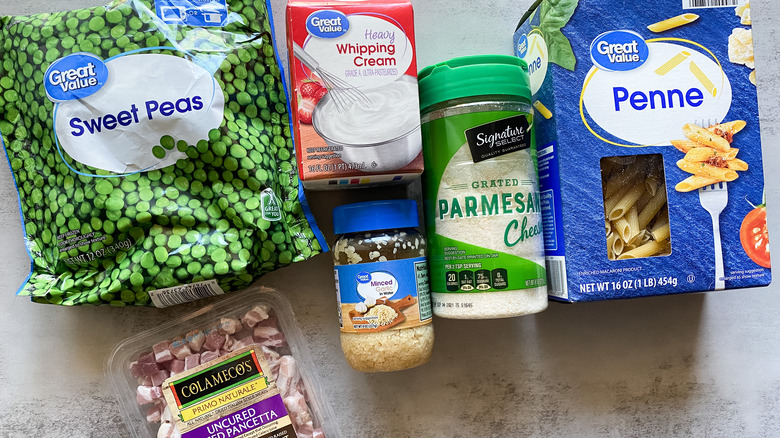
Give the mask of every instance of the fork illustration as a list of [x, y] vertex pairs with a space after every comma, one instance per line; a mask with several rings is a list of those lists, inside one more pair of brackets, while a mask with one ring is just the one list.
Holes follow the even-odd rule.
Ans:
[[723, 257], [719, 221], [719, 217], [728, 202], [728, 193], [726, 181], [699, 188], [699, 197], [700, 203], [704, 209], [710, 213], [712, 219], [712, 223], [714, 240], [715, 264], [715, 290], [723, 290], [725, 287]]

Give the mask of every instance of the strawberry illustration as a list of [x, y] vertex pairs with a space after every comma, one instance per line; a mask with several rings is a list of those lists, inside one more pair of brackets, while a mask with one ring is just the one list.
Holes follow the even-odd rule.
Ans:
[[312, 124], [312, 114], [316, 105], [316, 101], [311, 97], [305, 97], [301, 96], [300, 98], [299, 96], [298, 111], [297, 111], [300, 124], [301, 123], [308, 124]]
[[319, 101], [327, 92], [327, 88], [315, 81], [309, 80], [305, 80], [301, 85], [299, 89], [300, 93], [298, 97], [298, 116], [300, 123], [308, 124], [312, 124], [312, 115], [314, 108]]
[[327, 89], [322, 85], [315, 81], [307, 80], [302, 83], [300, 87], [300, 93], [303, 98], [311, 98], [315, 100], [315, 104], [327, 93]]

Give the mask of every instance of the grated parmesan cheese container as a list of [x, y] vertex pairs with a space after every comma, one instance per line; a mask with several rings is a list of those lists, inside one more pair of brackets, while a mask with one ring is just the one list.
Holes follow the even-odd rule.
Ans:
[[419, 79], [425, 171], [423, 177], [426, 223], [429, 242], [430, 275], [434, 314], [443, 317], [465, 319], [501, 318], [536, 313], [548, 307], [541, 213], [528, 68], [524, 61], [514, 57], [499, 55], [482, 55], [457, 58], [427, 67], [420, 72]]
[[334, 232], [339, 236], [333, 249], [342, 349], [349, 365], [356, 370], [364, 372], [396, 371], [418, 366], [428, 361], [433, 350], [433, 333], [425, 237], [415, 228], [419, 226], [417, 204], [414, 200], [402, 199], [356, 203], [337, 207], [333, 211]]
[[316, 438], [341, 436], [330, 407], [324, 399], [308, 351], [289, 304], [279, 292], [263, 287], [254, 287], [204, 307], [194, 312], [126, 339], [115, 347], [106, 365], [107, 378], [111, 382], [128, 428], [134, 438], [220, 438], [279, 437]]

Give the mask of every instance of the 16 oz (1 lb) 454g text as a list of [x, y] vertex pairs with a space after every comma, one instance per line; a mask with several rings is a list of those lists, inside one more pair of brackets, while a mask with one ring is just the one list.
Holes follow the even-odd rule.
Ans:
[[589, 293], [622, 290], [640, 289], [648, 287], [667, 286], [677, 287], [678, 282], [676, 277], [666, 276], [660, 277], [639, 278], [631, 280], [586, 283], [579, 286], [580, 293]]

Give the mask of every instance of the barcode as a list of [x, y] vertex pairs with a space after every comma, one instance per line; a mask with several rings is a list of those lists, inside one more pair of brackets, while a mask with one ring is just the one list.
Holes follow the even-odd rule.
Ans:
[[220, 288], [215, 280], [208, 280], [201, 282], [149, 291], [150, 298], [155, 306], [159, 308], [167, 307], [210, 297], [224, 294], [224, 291]]
[[548, 290], [548, 294], [563, 299], [568, 299], [568, 295], [566, 271], [565, 257], [546, 257], [547, 276]]
[[707, 8], [728, 7], [735, 7], [740, 5], [745, 0], [683, 0], [682, 5], [683, 9]]

